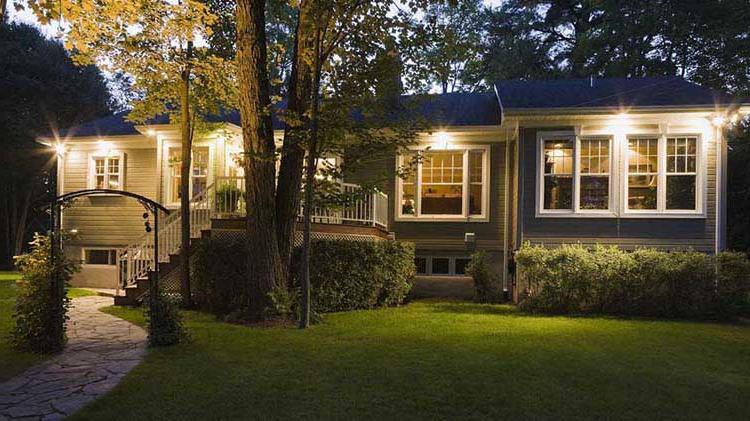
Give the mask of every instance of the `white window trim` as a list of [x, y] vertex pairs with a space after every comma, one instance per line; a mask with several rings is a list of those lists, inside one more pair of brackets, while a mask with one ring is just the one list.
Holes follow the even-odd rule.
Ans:
[[[623, 165], [622, 175], [623, 179], [623, 189], [621, 193], [621, 207], [623, 216], [639, 218], [706, 218], [705, 206], [707, 191], [705, 180], [706, 169], [704, 161], [705, 147], [702, 134], [693, 133], [669, 133], [667, 134], [642, 134], [626, 136], [621, 149]], [[696, 210], [672, 210], [666, 209], [666, 187], [667, 169], [666, 161], [667, 157], [666, 148], [667, 138], [678, 138], [681, 137], [689, 137], [696, 138]], [[640, 210], [628, 208], [628, 174], [629, 163], [628, 144], [629, 140], [640, 138], [658, 138], [658, 175], [657, 210]]]
[[105, 154], [98, 152], [93, 152], [88, 154], [88, 168], [87, 185], [89, 189], [96, 189], [96, 170], [95, 159], [105, 159], [105, 185], [108, 185], [109, 176], [108, 171], [109, 159], [114, 158], [119, 158], [119, 168], [120, 190], [126, 190], [126, 181], [125, 177], [126, 173], [125, 169], [126, 165], [125, 156], [124, 152], [110, 152]]
[[[542, 218], [652, 218], [679, 219], [706, 219], [707, 188], [706, 161], [707, 146], [703, 135], [698, 132], [640, 133], [627, 134], [619, 136], [608, 133], [587, 133], [582, 136], [572, 131], [547, 131], [539, 130], [537, 134], [536, 144], [537, 152], [536, 162], [537, 168], [536, 174], [535, 217]], [[628, 140], [636, 138], [659, 138], [659, 186], [666, 186], [666, 139], [675, 137], [693, 137], [697, 139], [696, 152], [696, 210], [665, 210], [666, 198], [666, 188], [659, 188], [657, 210], [629, 210], [627, 206], [628, 180]], [[579, 209], [580, 181], [580, 160], [579, 147], [581, 139], [594, 139], [598, 138], [610, 138], [610, 207], [609, 211], [583, 210]], [[543, 164], [544, 156], [543, 141], [563, 137], [575, 138], [573, 194], [573, 210], [543, 210], [544, 184]]]
[[[109, 267], [113, 268], [117, 266], [117, 255], [118, 249], [114, 247], [81, 247], [81, 257], [80, 261], [82, 266], [93, 267]], [[111, 264], [96, 264], [86, 263], [86, 250], [92, 251], [90, 250], [98, 250], [115, 251], [115, 261]]]
[[[489, 222], [490, 206], [490, 191], [491, 175], [490, 166], [491, 144], [451, 144], [450, 148], [442, 149], [432, 148], [428, 151], [440, 152], [445, 151], [463, 151], [463, 185], [462, 190], [463, 194], [462, 215], [420, 215], [421, 205], [421, 162], [416, 170], [415, 179], [415, 192], [417, 215], [406, 215], [402, 214], [401, 200], [403, 191], [403, 178], [396, 176], [396, 192], [394, 199], [395, 221], [400, 222]], [[469, 177], [469, 150], [483, 150], [482, 199], [482, 215], [468, 215], [470, 182]], [[396, 169], [404, 166], [403, 155], [396, 155]], [[427, 144], [408, 148], [415, 151], [425, 151]]]
[[[610, 134], [577, 136], [574, 131], [539, 131], [537, 135], [537, 163], [536, 186], [537, 191], [536, 198], [536, 217], [552, 217], [603, 218], [616, 216], [614, 195], [615, 187], [614, 155], [615, 143], [614, 137]], [[580, 209], [580, 147], [581, 141], [586, 139], [609, 139], [610, 143], [609, 188], [609, 210], [594, 210]], [[544, 142], [549, 140], [566, 138], [572, 140], [574, 144], [572, 199], [572, 209], [544, 209]]]
[[[181, 144], [176, 142], [165, 142], [163, 156], [165, 157], [164, 161], [165, 169], [164, 173], [165, 175], [165, 203], [168, 208], [180, 208], [180, 201], [174, 202], [170, 200], [172, 197], [172, 177], [169, 165], [169, 150], [173, 148], [182, 148]], [[214, 180], [214, 168], [215, 164], [214, 157], [214, 144], [210, 143], [194, 143], [192, 148], [204, 147], [208, 147], [209, 153], [208, 163], [207, 186], [210, 186]], [[192, 189], [192, 182], [189, 185], [191, 199], [193, 194]], [[191, 154], [191, 166], [193, 165], [194, 161]]]

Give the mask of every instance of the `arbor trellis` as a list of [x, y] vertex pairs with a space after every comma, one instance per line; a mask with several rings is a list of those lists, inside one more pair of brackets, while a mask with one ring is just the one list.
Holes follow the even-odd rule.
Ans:
[[[55, 197], [50, 210], [51, 214], [51, 235], [53, 239], [52, 244], [50, 257], [54, 268], [54, 262], [55, 250], [58, 245], [62, 251], [62, 237], [60, 233], [61, 212], [63, 207], [76, 199], [81, 197], [106, 194], [107, 195], [117, 195], [136, 199], [144, 208], [147, 212], [143, 214], [144, 218], [148, 220], [148, 213], [152, 214], [154, 223], [152, 228], [147, 220], [145, 223], [145, 229], [147, 233], [153, 231], [154, 235], [154, 248], [153, 252], [154, 266], [154, 278], [149, 289], [150, 299], [150, 305], [154, 305], [159, 289], [159, 264], [158, 260], [159, 252], [158, 231], [159, 211], [163, 211], [167, 216], [170, 212], [167, 208], [155, 201], [144, 196], [135, 193], [122, 190], [104, 189], [86, 189], [68, 193]], [[58, 283], [57, 278], [52, 280], [55, 282], [55, 290], [61, 294], [57, 299], [62, 299], [63, 286]], [[54, 239], [58, 239], [56, 245]]]

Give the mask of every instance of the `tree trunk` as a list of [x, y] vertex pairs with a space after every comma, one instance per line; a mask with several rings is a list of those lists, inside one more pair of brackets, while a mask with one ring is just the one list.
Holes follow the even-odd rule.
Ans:
[[7, 0], [0, 0], [0, 24], [4, 24], [6, 22], [7, 18], [7, 9], [6, 11], [7, 5]]
[[310, 130], [307, 148], [305, 194], [302, 260], [301, 311], [299, 325], [301, 329], [308, 328], [310, 321], [311, 287], [310, 276], [310, 258], [312, 245], [310, 240], [311, 228], [311, 216], [314, 194], [314, 187], [317, 159], [320, 148], [318, 135], [319, 119], [319, 109], [320, 103], [319, 99], [322, 68], [321, 57], [321, 32], [315, 30], [312, 83], [312, 95], [310, 115]]
[[284, 279], [284, 274], [278, 248], [275, 212], [275, 149], [271, 116], [265, 30], [265, 2], [256, 0], [238, 0], [237, 5], [237, 58], [239, 86], [239, 104], [243, 135], [245, 183], [247, 210], [246, 226], [248, 246], [248, 264], [249, 290], [248, 317], [260, 319], [271, 304], [269, 293], [273, 291], [279, 279]]
[[[192, 308], [192, 299], [190, 281], [190, 244], [191, 240], [190, 211], [190, 175], [192, 142], [190, 100], [190, 78], [191, 70], [188, 63], [181, 73], [180, 99], [181, 115], [180, 125], [181, 129], [181, 179], [180, 188], [181, 236], [180, 259], [180, 282], [182, 299], [185, 307]], [[187, 60], [191, 60], [192, 42], [188, 42], [187, 51]], [[158, 270], [158, 256], [156, 256], [156, 265]]]
[[302, 182], [304, 154], [303, 143], [307, 134], [308, 122], [311, 105], [312, 75], [313, 70], [309, 60], [310, 55], [314, 52], [314, 44], [311, 9], [312, 1], [302, 1], [299, 9], [292, 66], [288, 88], [287, 114], [289, 118], [285, 128], [276, 198], [277, 235], [281, 259], [287, 275], [287, 283], [291, 283], [292, 275], [289, 271], [301, 196], [300, 192]]

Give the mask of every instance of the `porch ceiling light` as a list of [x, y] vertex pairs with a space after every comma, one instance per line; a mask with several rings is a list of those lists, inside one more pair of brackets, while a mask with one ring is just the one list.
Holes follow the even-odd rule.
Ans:
[[97, 142], [97, 149], [99, 153], [108, 157], [111, 147], [110, 143], [101, 139], [100, 138]]
[[150, 128], [148, 129], [147, 130], [147, 135], [152, 137], [156, 135], [156, 131], [154, 129]]
[[725, 117], [721, 115], [717, 115], [712, 118], [712, 123], [715, 127], [719, 127], [723, 126], [726, 121], [726, 119]]

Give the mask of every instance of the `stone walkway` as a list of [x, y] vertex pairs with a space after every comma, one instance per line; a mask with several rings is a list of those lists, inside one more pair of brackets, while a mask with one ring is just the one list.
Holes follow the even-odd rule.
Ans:
[[89, 296], [74, 299], [68, 324], [68, 343], [62, 353], [43, 363], [0, 385], [0, 420], [19, 418], [44, 419], [61, 419], [71, 414], [109, 391], [132, 369], [139, 363], [145, 354], [147, 334], [143, 329], [119, 318], [97, 311], [102, 307], [112, 305], [112, 297]]

